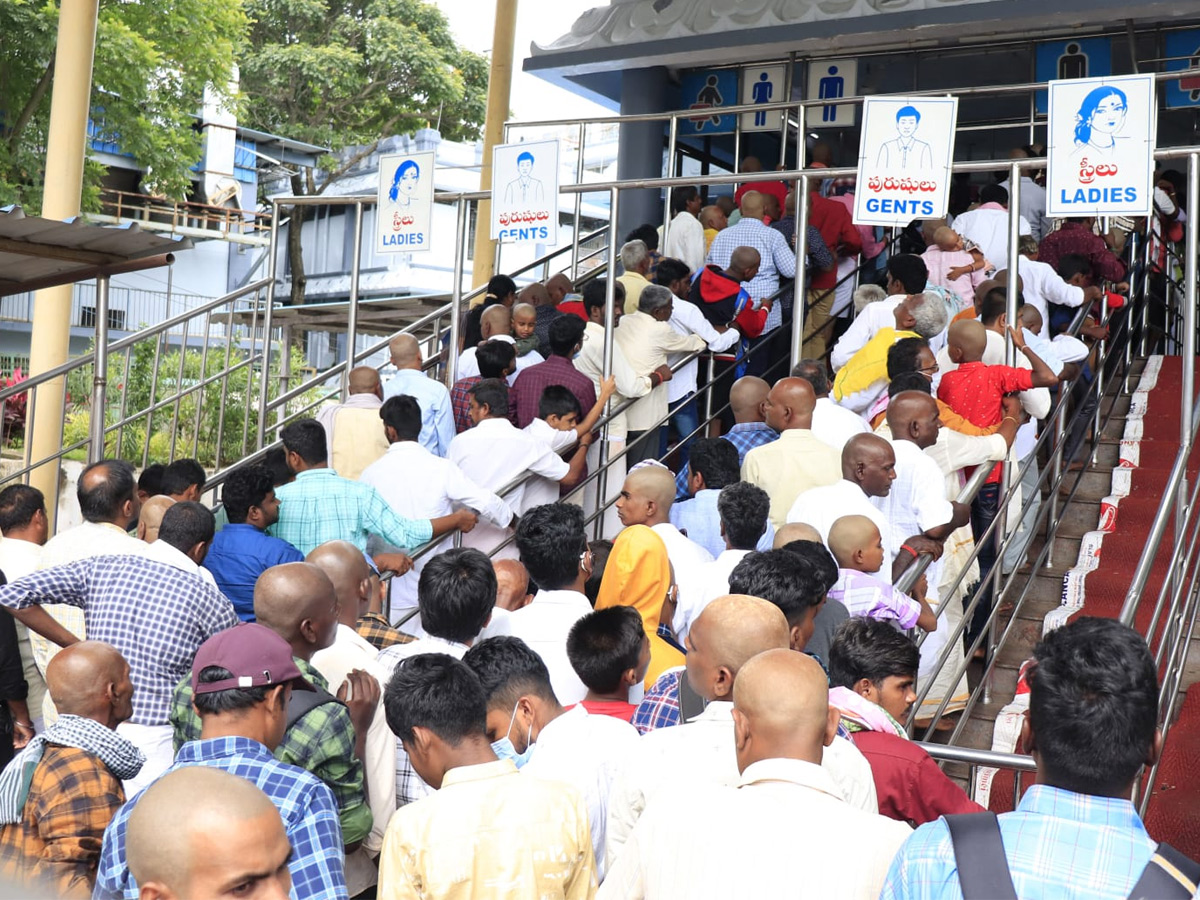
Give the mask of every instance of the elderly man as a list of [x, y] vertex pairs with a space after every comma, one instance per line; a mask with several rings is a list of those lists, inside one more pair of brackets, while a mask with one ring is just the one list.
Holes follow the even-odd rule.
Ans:
[[112, 645], [86, 640], [63, 650], [48, 665], [49, 690], [59, 712], [59, 718], [46, 732], [34, 738], [0, 775], [0, 880], [38, 892], [45, 890], [64, 898], [90, 898], [104, 829], [125, 799], [122, 780], [136, 776], [144, 761], [141, 752], [113, 730], [131, 716], [133, 690], [129, 665]]
[[621, 261], [624, 273], [616, 279], [623, 286], [625, 294], [624, 313], [631, 314], [638, 311], [641, 293], [649, 284], [648, 274], [652, 265], [650, 250], [644, 242], [639, 240], [630, 240], [620, 248]]
[[146, 793], [131, 816], [128, 828], [129, 867], [140, 888], [140, 900], [206, 900], [226, 895], [227, 885], [252, 886], [255, 900], [287, 900], [293, 883], [287, 866], [292, 849], [279, 812], [262, 790], [243, 778], [219, 770], [193, 766], [175, 771], [159, 780]]
[[389, 349], [392, 364], [397, 368], [397, 373], [383, 386], [383, 400], [404, 394], [414, 397], [419, 404], [422, 414], [422, 424], [419, 443], [436, 456], [444, 457], [455, 434], [449, 391], [442, 383], [424, 374], [424, 363], [419, 342], [410, 334], [400, 334], [390, 340]]
[[[668, 324], [673, 310], [674, 297], [669, 288], [659, 285], [647, 285], [641, 292], [637, 310], [626, 315], [614, 338], [630, 365], [639, 376], [648, 376], [666, 364], [668, 353], [691, 353], [706, 348], [705, 340], [697, 335], [680, 335]], [[657, 453], [660, 443], [660, 431], [668, 411], [666, 386], [661, 382], [628, 410], [629, 444], [626, 460], [628, 467]]]
[[[731, 710], [738, 791], [697, 786], [654, 804], [641, 819], [598, 894], [599, 898], [695, 898], [803, 896], [874, 900], [883, 882], [888, 863], [910, 832], [905, 825], [850, 805], [821, 763], [824, 752], [837, 738], [837, 714], [830, 709], [826, 676], [818, 663], [802, 654], [773, 648], [746, 661], [733, 685]], [[714, 860], [754, 860], [753, 865], [729, 866]], [[712, 821], [736, 823], [736, 828], [712, 829]]]
[[[894, 325], [894, 310], [906, 297], [923, 293], [928, 285], [928, 269], [921, 257], [914, 254], [898, 254], [890, 257], [887, 262], [886, 299], [868, 304], [854, 319], [850, 326], [833, 347], [830, 359], [831, 365], [835, 371], [843, 367], [882, 328]], [[944, 341], [938, 340], [939, 348]]]
[[388, 446], [378, 419], [378, 411], [382, 403], [382, 389], [378, 371], [370, 366], [360, 366], [352, 369], [348, 376], [349, 396], [346, 402], [327, 406], [318, 411], [317, 420], [326, 431], [328, 460], [336, 473], [346, 478], [357, 479], [365, 468], [385, 453]]
[[811, 384], [803, 379], [790, 377], [779, 380], [767, 395], [764, 412], [767, 424], [781, 436], [776, 441], [747, 452], [742, 468], [742, 479], [763, 488], [771, 499], [770, 520], [776, 529], [785, 524], [790, 509], [798, 496], [809, 489], [835, 483], [838, 479], [839, 465], [838, 452], [812, 431], [812, 418], [816, 400]]

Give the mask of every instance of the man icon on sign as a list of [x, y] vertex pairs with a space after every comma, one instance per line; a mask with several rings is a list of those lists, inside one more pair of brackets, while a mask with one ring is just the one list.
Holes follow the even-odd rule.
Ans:
[[1071, 42], [1066, 45], [1064, 54], [1059, 57], [1057, 63], [1058, 79], [1066, 79], [1085, 78], [1088, 74], [1088, 56], [1082, 52], [1079, 43]]
[[929, 144], [915, 138], [915, 132], [920, 122], [921, 114], [915, 107], [908, 105], [899, 109], [896, 115], [896, 129], [899, 137], [882, 143], [878, 152], [877, 165], [881, 168], [889, 168], [929, 170], [933, 168], [931, 148]]
[[[759, 77], [758, 82], [752, 86], [752, 103], [757, 104], [764, 104], [769, 103], [773, 93], [773, 84], [769, 81], [769, 72], [762, 72]], [[755, 113], [754, 124], [757, 127], [765, 126], [767, 121], [767, 111], [759, 111]]]
[[507, 184], [505, 192], [505, 203], [509, 205], [513, 204], [542, 203], [544, 199], [544, 193], [541, 181], [532, 177], [532, 173], [535, 159], [532, 153], [525, 151], [518, 155], [517, 160], [518, 177]]
[[[841, 98], [844, 94], [845, 79], [838, 74], [838, 68], [835, 64], [828, 67], [828, 75], [820, 79], [818, 99], [825, 100]], [[836, 122], [837, 118], [838, 106], [834, 105], [823, 105], [822, 110], [822, 122]]]

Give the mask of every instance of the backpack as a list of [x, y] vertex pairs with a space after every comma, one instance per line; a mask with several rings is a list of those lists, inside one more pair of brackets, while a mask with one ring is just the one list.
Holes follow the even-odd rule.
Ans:
[[[997, 816], [993, 812], [985, 812], [944, 816], [951, 836], [961, 889], [965, 900], [1018, 900], [1007, 862]], [[1200, 873], [1200, 864], [1195, 863], [1166, 843], [1160, 843], [1129, 896], [1129, 900], [1190, 900], [1196, 892]]]

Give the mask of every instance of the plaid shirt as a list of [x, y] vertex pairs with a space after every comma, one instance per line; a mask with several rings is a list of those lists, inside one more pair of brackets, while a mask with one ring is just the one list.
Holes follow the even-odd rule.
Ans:
[[645, 734], [658, 728], [678, 725], [680, 721], [680, 707], [679, 692], [681, 669], [664, 673], [645, 694], [633, 715], [632, 723], [640, 734]]
[[394, 645], [413, 642], [416, 638], [400, 631], [391, 625], [382, 613], [373, 613], [369, 612], [363, 614], [356, 622], [355, 628], [358, 635], [380, 650]]
[[[729, 267], [733, 252], [741, 246], [752, 247], [760, 253], [760, 266], [756, 277], [742, 286], [755, 301], [765, 300], [779, 290], [782, 278], [791, 279], [795, 277], [795, 252], [783, 235], [757, 219], [743, 217], [737, 223], [718, 233], [710, 248], [706, 262], [720, 266], [723, 270]], [[763, 329], [764, 334], [778, 327], [782, 321], [781, 304], [774, 304], [769, 313]]]
[[306, 555], [318, 546], [332, 540], [346, 540], [365, 551], [369, 535], [377, 535], [395, 547], [412, 549], [432, 539], [432, 525], [428, 519], [412, 520], [398, 516], [371, 485], [339, 477], [330, 467], [302, 471], [292, 483], [280, 487], [276, 493], [281, 502], [280, 517], [271, 530], [274, 535], [288, 542]]
[[1062, 256], [1069, 254], [1078, 254], [1088, 259], [1093, 269], [1093, 281], [1098, 284], [1102, 280], [1117, 282], [1124, 280], [1127, 271], [1124, 263], [1109, 248], [1102, 237], [1093, 233], [1089, 227], [1081, 223], [1064, 222], [1059, 229], [1043, 237], [1039, 247], [1038, 259], [1056, 269]]
[[0, 607], [19, 610], [46, 603], [61, 603], [84, 609], [87, 637], [114, 645], [129, 663], [134, 686], [132, 723], [143, 725], [166, 725], [173, 687], [189, 672], [197, 649], [207, 638], [240, 622], [230, 602], [202, 578], [166, 564], [134, 555], [96, 557], [38, 572], [0, 588]]
[[739, 453], [739, 466], [743, 463], [748, 452], [757, 447], [773, 442], [779, 438], [779, 434], [764, 423], [760, 422], [736, 423], [723, 438], [733, 444]]
[[[344, 842], [353, 843], [366, 837], [371, 832], [372, 816], [365, 800], [363, 768], [355, 753], [355, 732], [346, 706], [339, 702], [326, 702], [308, 711], [288, 728], [274, 754], [276, 759], [311, 773], [329, 787], [337, 804]], [[178, 753], [186, 743], [200, 740], [202, 722], [192, 706], [193, 694], [190, 674], [177, 685], [172, 701], [171, 722], [174, 732], [174, 747]], [[328, 691], [328, 684], [322, 675], [305, 660], [293, 656], [294, 661], [306, 679], [322, 691]]]
[[[456, 433], [461, 433], [474, 426], [469, 417], [469, 390], [484, 379], [477, 375], [463, 378], [457, 381], [450, 393], [451, 405]], [[514, 385], [509, 385], [509, 409], [508, 418], [516, 427], [519, 396]]]
[[122, 783], [94, 754], [78, 748], [48, 745], [34, 772], [21, 821], [4, 826], [0, 832], [0, 882], [38, 889], [47, 896], [88, 899], [91, 895], [104, 830], [125, 799]]
[[[1157, 848], [1129, 800], [1080, 794], [1046, 785], [1032, 785], [1013, 812], [999, 815], [1000, 829], [1016, 894], [1024, 900], [1125, 900]], [[953, 847], [945, 821], [940, 819], [918, 827], [894, 858], [881, 893], [881, 900], [962, 900]]]
[[526, 368], [517, 377], [515, 384], [518, 391], [517, 400], [517, 427], [524, 428], [537, 417], [541, 396], [546, 386], [559, 385], [567, 387], [577, 399], [581, 407], [580, 418], [586, 417], [596, 403], [596, 392], [591, 379], [577, 371], [569, 358], [558, 356], [549, 356], [546, 361]]
[[[333, 797], [329, 789], [311, 774], [276, 760], [262, 743], [243, 737], [230, 736], [191, 742], [182, 747], [168, 772], [187, 766], [201, 765], [219, 769], [244, 778], [259, 787], [278, 808], [292, 849], [289, 868], [293, 884], [292, 895], [296, 900], [346, 900], [348, 896], [344, 873], [344, 846]], [[129, 816], [143, 793], [123, 805], [105, 832], [94, 898], [98, 900], [138, 900], [138, 889], [126, 861], [126, 832]]]

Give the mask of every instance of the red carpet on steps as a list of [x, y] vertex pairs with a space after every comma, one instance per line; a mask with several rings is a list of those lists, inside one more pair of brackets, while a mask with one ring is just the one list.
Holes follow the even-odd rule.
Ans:
[[[1116, 529], [1103, 543], [1099, 567], [1086, 577], [1085, 607], [1079, 614], [1116, 617], [1122, 607], [1179, 448], [1179, 402], [1182, 384], [1181, 358], [1165, 357], [1155, 390], [1150, 391], [1138, 466], [1133, 473], [1130, 495], [1120, 501]], [[1191, 858], [1200, 860], [1200, 689], [1190, 691], [1171, 732], [1147, 815], [1147, 828], [1154, 838], [1171, 844]], [[1144, 631], [1149, 621], [1175, 544], [1173, 520], [1168, 526], [1160, 552], [1145, 589], [1137, 618], [1137, 629]], [[1012, 808], [1012, 773], [998, 772], [991, 794], [991, 808], [998, 813]], [[1200, 474], [1200, 446], [1189, 459], [1189, 480]], [[1025, 784], [1032, 783], [1032, 776], [1026, 777]]]

